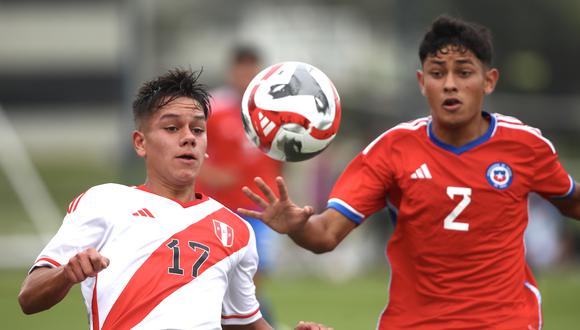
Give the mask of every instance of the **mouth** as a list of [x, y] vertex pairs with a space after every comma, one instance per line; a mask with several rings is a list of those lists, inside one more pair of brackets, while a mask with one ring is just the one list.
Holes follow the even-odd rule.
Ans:
[[178, 155], [176, 158], [186, 161], [193, 161], [197, 160], [197, 156], [196, 158], [195, 155], [191, 153], [183, 153], [185, 154]]
[[457, 110], [462, 104], [462, 103], [459, 99], [455, 98], [446, 98], [442, 104], [443, 108], [447, 110]]

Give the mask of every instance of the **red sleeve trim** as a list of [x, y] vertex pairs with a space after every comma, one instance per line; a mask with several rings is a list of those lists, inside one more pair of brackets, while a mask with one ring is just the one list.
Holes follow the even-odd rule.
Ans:
[[35, 264], [41, 262], [41, 261], [45, 261], [49, 263], [55, 267], [61, 267], [62, 265], [56, 261], [52, 259], [48, 258], [39, 258], [35, 263]]
[[240, 319], [244, 319], [249, 318], [257, 314], [260, 310], [258, 307], [256, 310], [249, 314], [243, 315], [235, 315], [237, 314], [231, 315], [222, 315], [222, 319], [233, 319], [235, 318]]
[[68, 215], [69, 214], [75, 211], [81, 199], [84, 195], [87, 192], [85, 192], [81, 194], [74, 199], [73, 200], [69, 205], [67, 211]]

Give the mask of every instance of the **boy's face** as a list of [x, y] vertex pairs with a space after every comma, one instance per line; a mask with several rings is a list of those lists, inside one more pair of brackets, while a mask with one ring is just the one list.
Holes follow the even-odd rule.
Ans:
[[237, 90], [240, 95], [243, 95], [247, 86], [251, 81], [260, 71], [260, 65], [258, 61], [253, 59], [245, 59], [233, 65], [231, 69], [229, 79], [229, 83]]
[[428, 101], [434, 123], [442, 128], [461, 128], [475, 121], [481, 114], [484, 96], [494, 90], [499, 74], [496, 69], [488, 69], [470, 50], [462, 51], [456, 47], [447, 46], [433, 55], [429, 55], [422, 64], [424, 69], [417, 71], [417, 76], [421, 91]]
[[161, 108], [144, 121], [140, 130], [133, 132], [133, 141], [136, 152], [141, 157], [145, 158], [148, 179], [159, 182], [167, 186], [176, 188], [193, 185], [204, 160], [207, 146], [206, 126], [207, 122], [202, 109], [195, 100], [185, 97], [180, 97]]

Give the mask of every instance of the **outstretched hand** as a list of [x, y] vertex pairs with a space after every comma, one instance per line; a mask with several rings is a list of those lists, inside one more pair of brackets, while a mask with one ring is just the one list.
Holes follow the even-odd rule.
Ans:
[[309, 218], [314, 212], [311, 206], [300, 207], [293, 203], [289, 198], [287, 188], [282, 177], [276, 177], [276, 183], [278, 191], [278, 197], [271, 189], [260, 177], [256, 177], [254, 181], [267, 200], [265, 200], [245, 185], [242, 189], [243, 193], [255, 203], [263, 211], [256, 211], [240, 208], [237, 210], [240, 214], [259, 219], [274, 230], [282, 234], [287, 234], [299, 230], [305, 225]]
[[301, 321], [296, 325], [295, 330], [333, 330], [333, 328], [326, 326], [325, 325], [312, 322], [307, 322]]

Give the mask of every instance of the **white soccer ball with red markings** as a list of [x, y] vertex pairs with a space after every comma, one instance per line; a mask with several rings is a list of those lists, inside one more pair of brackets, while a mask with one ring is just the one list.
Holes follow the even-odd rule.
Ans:
[[340, 125], [341, 111], [339, 95], [330, 79], [321, 71], [312, 65], [300, 62], [283, 62], [271, 66], [260, 72], [247, 87], [242, 100], [242, 118], [246, 134], [253, 143], [270, 157], [277, 160], [294, 162], [301, 161], [314, 157], [325, 149], [337, 134]]

